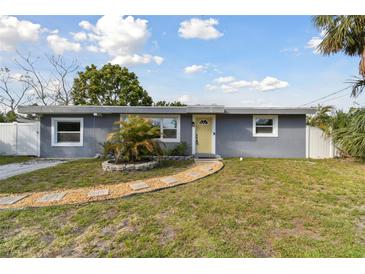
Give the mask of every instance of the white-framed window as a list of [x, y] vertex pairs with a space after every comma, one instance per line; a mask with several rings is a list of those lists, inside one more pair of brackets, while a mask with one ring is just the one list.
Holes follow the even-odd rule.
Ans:
[[253, 136], [256, 137], [278, 137], [278, 116], [276, 115], [253, 115]]
[[[160, 140], [163, 142], [180, 142], [180, 115], [175, 115], [149, 114], [145, 114], [143, 115], [138, 115], [138, 116], [151, 120], [152, 122], [155, 126], [160, 128]], [[121, 119], [127, 119], [127, 115], [121, 115]]]
[[83, 146], [83, 118], [66, 118], [59, 117], [55, 118], [52, 118], [51, 123], [51, 130], [52, 146]]
[[160, 140], [164, 142], [180, 142], [180, 116], [159, 116], [153, 115], [155, 116], [142, 116], [149, 119], [150, 119], [154, 125], [160, 128]]

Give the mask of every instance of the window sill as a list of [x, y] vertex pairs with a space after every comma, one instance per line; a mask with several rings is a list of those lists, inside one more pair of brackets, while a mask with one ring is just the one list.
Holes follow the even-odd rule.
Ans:
[[279, 136], [277, 135], [273, 135], [259, 134], [255, 134], [251, 136], [255, 137], [259, 137], [270, 138], [275, 138]]
[[54, 143], [53, 142], [52, 147], [81, 147], [84, 145], [81, 143]]
[[156, 139], [154, 140], [159, 141], [165, 143], [180, 143], [180, 139], [176, 138], [177, 139]]

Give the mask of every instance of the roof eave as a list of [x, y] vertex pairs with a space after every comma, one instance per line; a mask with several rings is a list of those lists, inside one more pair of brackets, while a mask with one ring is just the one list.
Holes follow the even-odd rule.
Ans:
[[192, 106], [172, 107], [131, 106], [18, 106], [18, 112], [25, 114], [91, 114], [95, 113], [102, 114], [204, 114], [202, 113], [210, 114], [266, 114], [313, 114], [316, 112], [316, 108], [280, 108], [276, 107], [254, 108], [226, 107], [219, 105], [196, 105]]
[[274, 114], [278, 115], [279, 114], [283, 115], [288, 114], [294, 115], [297, 114], [297, 115], [302, 114], [313, 114], [316, 112], [316, 108], [279, 108], [275, 107], [259, 108], [233, 108], [228, 107], [226, 108], [225, 109], [225, 113], [228, 114], [256, 114], [260, 115], [270, 114]]

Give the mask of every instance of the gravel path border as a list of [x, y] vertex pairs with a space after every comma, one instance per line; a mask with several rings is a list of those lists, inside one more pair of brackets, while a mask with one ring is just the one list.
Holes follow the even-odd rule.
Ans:
[[[221, 161], [199, 161], [192, 167], [186, 170], [173, 175], [159, 177], [148, 179], [144, 179], [143, 182], [148, 187], [140, 188], [131, 187], [137, 183], [141, 184], [141, 180], [134, 181], [109, 185], [100, 185], [92, 187], [86, 187], [74, 189], [65, 189], [54, 191], [21, 193], [28, 196], [12, 204], [0, 204], [0, 209], [18, 209], [32, 207], [41, 207], [58, 205], [79, 204], [96, 201], [106, 200], [129, 196], [140, 193], [145, 193], [188, 183], [192, 182], [210, 175], [222, 169], [224, 165]], [[20, 196], [17, 194], [12, 195], [0, 193], [0, 198], [6, 200], [10, 199], [14, 196]], [[104, 190], [104, 194], [107, 193], [107, 195], [90, 195], [90, 193], [98, 193], [100, 189]], [[56, 197], [60, 199], [44, 199], [49, 197]]]

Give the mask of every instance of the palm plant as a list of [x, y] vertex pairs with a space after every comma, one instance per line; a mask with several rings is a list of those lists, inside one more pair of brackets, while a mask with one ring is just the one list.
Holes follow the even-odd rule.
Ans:
[[115, 162], [119, 163], [123, 161], [130, 162], [140, 161], [142, 156], [147, 154], [162, 155], [162, 150], [159, 141], [155, 140], [160, 136], [160, 129], [152, 124], [150, 120], [145, 119], [138, 116], [129, 116], [126, 120], [115, 123], [120, 126], [118, 130], [109, 134], [107, 137], [107, 147], [105, 149], [113, 153], [115, 158]]
[[359, 69], [360, 78], [355, 79], [352, 88], [352, 96], [356, 97], [363, 91], [365, 82], [365, 16], [358, 15], [344, 16], [314, 16], [313, 19], [314, 25], [321, 31], [324, 36], [322, 42], [318, 45], [317, 50], [324, 55], [329, 55], [341, 52], [349, 56], [360, 56]]
[[332, 118], [331, 113], [333, 108], [330, 106], [324, 106], [318, 105], [318, 106], [316, 114], [308, 118], [308, 125], [322, 129], [325, 135], [328, 136], [330, 135], [332, 126]]
[[350, 110], [349, 115], [348, 113], [349, 120], [346, 125], [333, 130], [332, 136], [334, 141], [341, 151], [353, 157], [361, 158], [365, 158], [365, 109], [363, 108], [361, 109], [354, 109]]

